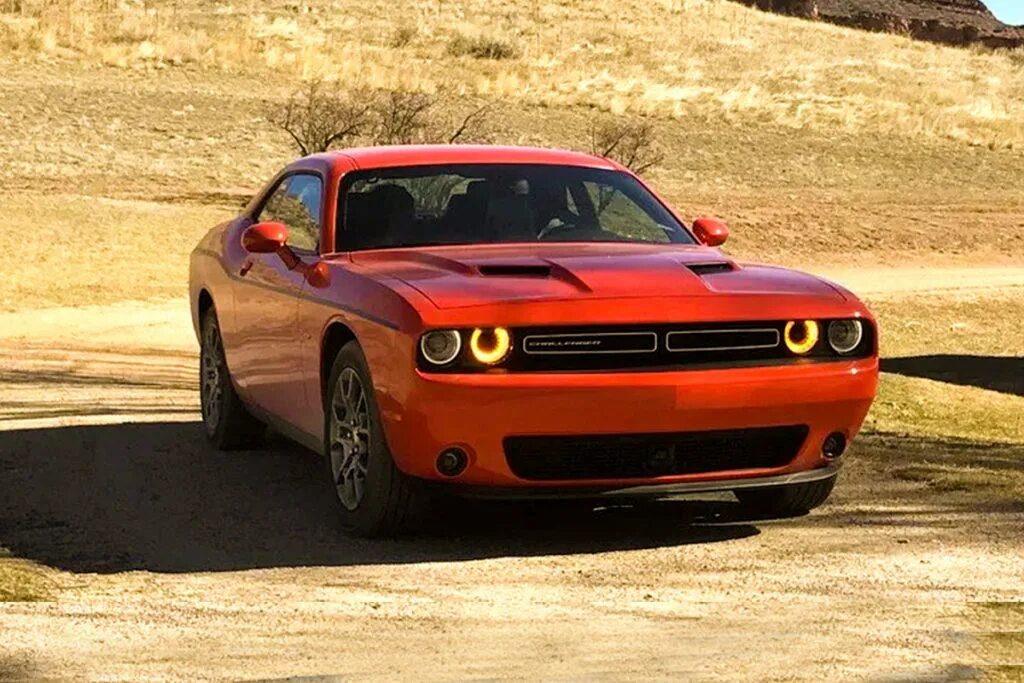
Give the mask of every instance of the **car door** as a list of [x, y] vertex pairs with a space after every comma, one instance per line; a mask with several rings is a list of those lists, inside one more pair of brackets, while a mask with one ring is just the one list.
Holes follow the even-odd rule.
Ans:
[[[300, 297], [305, 281], [300, 269], [290, 270], [278, 254], [248, 254], [247, 272], [239, 280], [235, 293], [236, 329], [233, 375], [247, 402], [292, 425], [298, 424], [307, 405], [300, 374], [302, 349], [297, 324]], [[316, 259], [322, 210], [323, 182], [319, 174], [299, 172], [283, 178], [253, 217], [253, 222], [280, 222], [288, 227], [288, 244], [301, 260], [310, 261]]]

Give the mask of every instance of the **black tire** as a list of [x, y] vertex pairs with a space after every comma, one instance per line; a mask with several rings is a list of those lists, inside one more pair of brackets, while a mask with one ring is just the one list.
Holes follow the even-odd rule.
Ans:
[[800, 516], [822, 505], [829, 497], [835, 485], [836, 477], [801, 484], [749, 489], [738, 489], [733, 492], [745, 509], [759, 516], [780, 518]]
[[[416, 481], [401, 472], [395, 464], [385, 438], [367, 361], [358, 343], [352, 340], [340, 350], [333, 363], [325, 395], [324, 459], [327, 476], [335, 495], [343, 527], [349, 532], [364, 537], [388, 536], [410, 530], [421, 518], [429, 498]], [[362, 487], [358, 486], [361, 471]]]
[[266, 430], [266, 426], [249, 413], [235, 391], [227, 365], [215, 310], [211, 308], [204, 315], [201, 322], [201, 341], [199, 377], [201, 409], [206, 437], [219, 450], [235, 450], [255, 447], [262, 443]]

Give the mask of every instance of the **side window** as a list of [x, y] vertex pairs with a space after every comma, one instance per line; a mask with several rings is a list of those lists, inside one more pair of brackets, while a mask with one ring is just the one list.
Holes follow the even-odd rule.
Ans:
[[318, 176], [307, 174], [292, 175], [281, 183], [265, 204], [258, 220], [282, 222], [289, 228], [289, 245], [295, 248], [316, 251], [319, 242], [321, 214], [322, 181]]

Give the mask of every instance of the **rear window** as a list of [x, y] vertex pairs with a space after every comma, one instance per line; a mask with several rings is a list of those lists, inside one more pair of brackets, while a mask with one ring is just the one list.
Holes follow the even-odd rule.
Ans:
[[348, 174], [340, 194], [338, 250], [349, 250], [453, 244], [475, 244], [546, 241], [569, 242], [601, 242], [694, 243], [689, 233], [645, 187], [628, 173], [572, 166], [479, 164], [394, 168]]

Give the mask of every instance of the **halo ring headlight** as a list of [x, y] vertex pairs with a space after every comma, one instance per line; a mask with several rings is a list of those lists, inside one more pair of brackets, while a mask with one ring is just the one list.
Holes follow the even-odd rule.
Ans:
[[460, 353], [462, 346], [461, 334], [454, 330], [434, 330], [422, 335], [420, 342], [420, 349], [425, 359], [430, 363], [438, 366], [445, 365], [453, 361]]
[[784, 330], [784, 338], [787, 348], [796, 355], [806, 355], [815, 347], [819, 339], [819, 327], [817, 322], [812, 320], [786, 322]]
[[844, 355], [851, 353], [860, 345], [864, 334], [863, 325], [860, 320], [850, 319], [832, 321], [828, 327], [828, 343], [837, 354]]
[[511, 348], [511, 336], [508, 329], [501, 327], [487, 329], [475, 328], [471, 334], [469, 342], [470, 350], [475, 360], [486, 365], [493, 365], [502, 361], [508, 354]]

